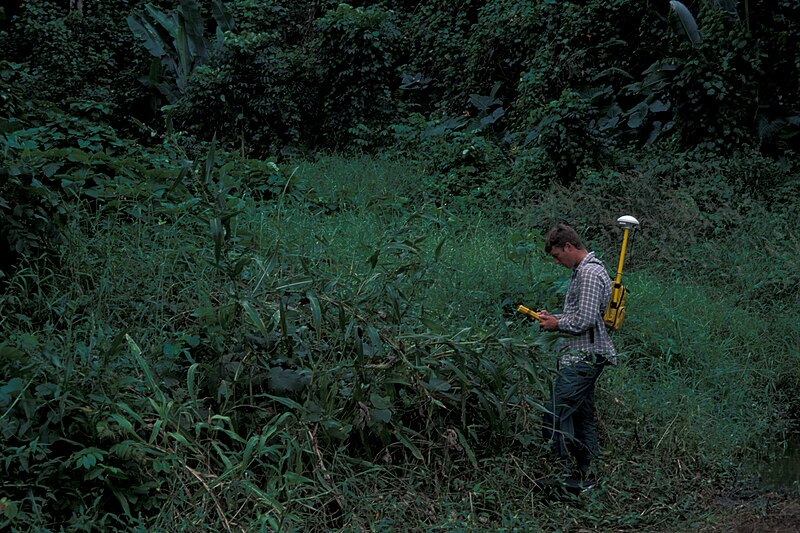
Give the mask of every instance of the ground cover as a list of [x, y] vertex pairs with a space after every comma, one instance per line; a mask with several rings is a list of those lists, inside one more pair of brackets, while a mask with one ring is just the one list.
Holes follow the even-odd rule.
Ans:
[[[3, 521], [15, 529], [170, 528], [309, 530], [351, 529], [662, 530], [721, 528], [751, 504], [729, 505], [722, 499], [753, 483], [752, 472], [743, 467], [780, 428], [791, 403], [785, 393], [793, 346], [773, 339], [797, 338], [797, 322], [777, 313], [751, 326], [752, 302], [699, 280], [633, 264], [627, 283], [633, 290], [628, 324], [615, 339], [622, 355], [620, 366], [605, 373], [597, 393], [605, 455], [597, 466], [601, 482], [589, 494], [552, 501], [532, 481], [553, 468], [537, 427], [553, 371], [552, 340], [512, 311], [517, 303], [557, 305], [567, 278], [541, 255], [541, 229], [504, 223], [489, 211], [464, 211], [418, 200], [413, 163], [332, 158], [283, 166], [248, 166], [269, 175], [270, 188], [235, 170], [245, 163], [223, 158], [187, 174], [173, 195], [146, 202], [131, 193], [111, 210], [86, 210], [70, 220], [57, 263], [25, 262], [9, 281], [2, 300], [3, 359], [7, 377], [0, 390], [4, 439]], [[768, 500], [765, 515], [792, 507]], [[614, 249], [603, 254], [614, 265]], [[649, 253], [640, 242], [635, 253]]]

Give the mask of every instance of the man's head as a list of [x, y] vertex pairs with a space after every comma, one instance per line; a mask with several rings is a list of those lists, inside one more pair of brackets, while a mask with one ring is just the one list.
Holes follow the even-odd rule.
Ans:
[[578, 266], [588, 253], [579, 236], [575, 230], [569, 226], [564, 224], [557, 224], [548, 233], [545, 238], [545, 252], [552, 256], [555, 262], [567, 268], [572, 269]]

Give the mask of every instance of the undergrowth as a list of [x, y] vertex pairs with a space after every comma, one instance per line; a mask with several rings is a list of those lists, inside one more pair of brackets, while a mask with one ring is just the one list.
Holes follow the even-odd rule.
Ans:
[[[378, 159], [343, 160], [333, 157], [281, 166], [245, 160], [212, 148], [193, 164], [176, 163], [160, 174], [148, 171], [148, 192], [136, 183], [101, 179], [100, 198], [118, 199], [108, 207], [80, 197], [64, 226], [58, 261], [25, 257], [8, 280], [0, 302], [2, 381], [0, 385], [0, 428], [4, 441], [0, 466], [0, 524], [13, 530], [197, 530], [466, 529], [547, 530], [602, 529], [661, 530], [713, 520], [709, 501], [737, 479], [739, 468], [775, 431], [786, 403], [780, 393], [795, 366], [797, 330], [790, 301], [782, 298], [780, 281], [788, 263], [763, 264], [748, 238], [731, 232], [685, 253], [694, 261], [727, 259], [707, 284], [701, 276], [663, 274], [653, 233], [637, 241], [626, 284], [632, 289], [626, 326], [615, 338], [621, 365], [606, 370], [596, 393], [603, 445], [598, 489], [565, 503], [547, 499], [532, 481], [553, 469], [538, 427], [554, 369], [553, 339], [513, 312], [517, 304], [557, 308], [569, 274], [549, 263], [540, 250], [548, 219], [503, 225], [491, 212], [417, 201], [418, 168]], [[613, 272], [618, 236], [597, 224], [588, 235]], [[764, 285], [750, 289], [776, 295], [776, 300], [743, 297], [743, 273], [762, 266]], [[545, 213], [558, 198], [568, 214], [579, 207], [557, 189], [528, 211]], [[635, 191], [649, 178], [626, 176]], [[776, 217], [754, 199], [753, 212]]]

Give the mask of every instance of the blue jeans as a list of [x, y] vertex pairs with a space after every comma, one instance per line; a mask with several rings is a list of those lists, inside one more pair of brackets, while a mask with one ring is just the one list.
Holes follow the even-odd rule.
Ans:
[[604, 361], [601, 357], [600, 362], [580, 362], [573, 365], [561, 367], [554, 383], [552, 395], [546, 407], [550, 410], [544, 414], [543, 433], [545, 439], [552, 440], [554, 453], [564, 466], [568, 466], [570, 455], [574, 457], [579, 468], [585, 472], [589, 467], [590, 462], [600, 451], [595, 416], [595, 406], [594, 395], [596, 382], [603, 369]]

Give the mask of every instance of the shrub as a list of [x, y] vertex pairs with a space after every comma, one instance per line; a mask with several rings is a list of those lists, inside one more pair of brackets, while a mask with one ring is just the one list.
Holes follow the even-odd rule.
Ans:
[[191, 78], [185, 98], [175, 108], [175, 124], [179, 127], [206, 139], [211, 132], [216, 132], [221, 141], [232, 142], [241, 146], [243, 150], [267, 156], [292, 148], [296, 149], [314, 143], [319, 131], [319, 88], [313, 60], [300, 47], [288, 47], [267, 33], [227, 34], [224, 48], [211, 56], [209, 63], [196, 69]]
[[530, 128], [519, 142], [521, 152], [516, 155], [533, 156], [546, 163], [552, 173], [551, 178], [565, 184], [571, 183], [579, 169], [601, 166], [607, 157], [608, 147], [606, 140], [596, 127], [600, 114], [589, 98], [570, 90], [565, 90], [559, 98], [533, 110], [527, 122]]
[[347, 4], [339, 4], [337, 8], [329, 11], [315, 23], [316, 37], [313, 47], [315, 59], [321, 75], [319, 82], [323, 116], [318, 130], [326, 132], [325, 145], [341, 148], [349, 139], [348, 130], [360, 124], [383, 123], [395, 113], [394, 92], [399, 83], [397, 71], [402, 37], [394, 13], [380, 6], [354, 7]]
[[126, 11], [134, 2], [113, 3], [93, 2], [80, 3], [81, 9], [46, 0], [21, 3], [21, 9], [10, 22], [8, 30], [0, 34], [0, 50], [5, 59], [29, 65], [31, 76], [28, 81], [27, 90], [30, 96], [59, 103], [69, 99], [81, 99], [102, 101], [115, 113], [121, 108], [127, 110], [120, 116], [112, 115], [110, 119], [124, 126], [128, 121], [128, 108], [142, 96], [138, 78], [146, 67], [146, 58], [125, 26], [124, 18]]

